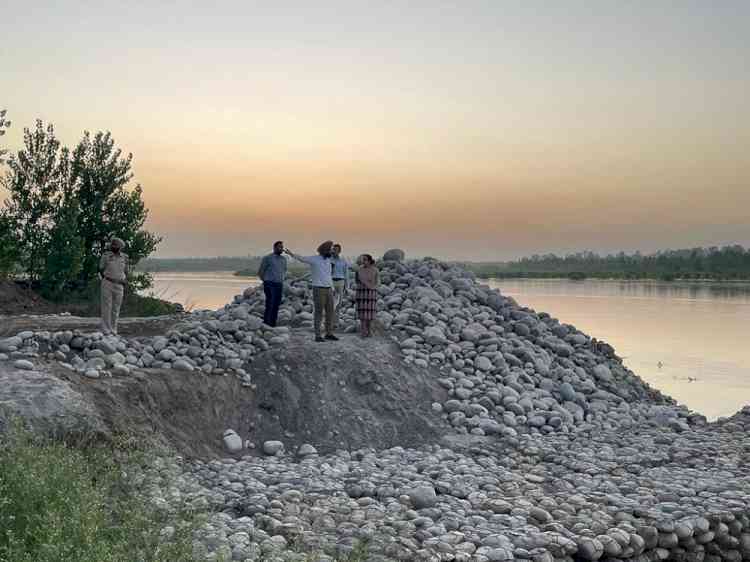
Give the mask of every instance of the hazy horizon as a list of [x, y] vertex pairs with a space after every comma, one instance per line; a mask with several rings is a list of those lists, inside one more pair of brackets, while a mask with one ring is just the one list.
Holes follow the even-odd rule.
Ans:
[[739, 243], [750, 247], [750, 127], [749, 2], [618, 2], [512, 2], [476, 0], [457, 4], [434, 1], [371, 3], [354, 1], [197, 4], [193, 3], [33, 2], [4, 7], [4, 40], [0, 46], [1, 104], [14, 124], [2, 143], [15, 151], [21, 146], [22, 130], [39, 118], [53, 123], [61, 140], [70, 147], [85, 131], [110, 130], [120, 147], [134, 155], [133, 170], [151, 213], [148, 227], [165, 238], [154, 258], [265, 254], [274, 240], [283, 238], [293, 250], [312, 253], [319, 240], [342, 240], [347, 254], [401, 247], [409, 254], [490, 262], [543, 253], [642, 251]]
[[[533, 254], [525, 254], [505, 259], [489, 260], [473, 259], [460, 256], [452, 256], [417, 254], [406, 254], [407, 259], [419, 259], [427, 257], [450, 261], [463, 261], [475, 263], [497, 263], [518, 261], [523, 258], [530, 258], [536, 254], [540, 256], [548, 254], [553, 254], [559, 257], [590, 251], [589, 249], [582, 249], [571, 252], [537, 252]], [[147, 259], [174, 260], [181, 260], [236, 259], [259, 258], [271, 251], [270, 250], [252, 254], [226, 255], [219, 254], [211, 255], [183, 255], [179, 256], [153, 255]], [[713, 247], [720, 248], [736, 244], [734, 242], [729, 244], [719, 244], [707, 246], [698, 246], [687, 248], [661, 248], [645, 252], [638, 250], [628, 251], [622, 250], [594, 253], [601, 257], [613, 256], [622, 251], [627, 255], [632, 255], [638, 252], [645, 256], [655, 254], [660, 251], [670, 251], [691, 250], [695, 248], [707, 249]], [[350, 252], [344, 251], [342, 255], [349, 256], [361, 254], [363, 252], [355, 251]], [[383, 253], [392, 248], [387, 248], [374, 253], [376, 260]], [[307, 249], [309, 253], [316, 253], [311, 249]], [[750, 251], [750, 247], [745, 247], [746, 251]]]

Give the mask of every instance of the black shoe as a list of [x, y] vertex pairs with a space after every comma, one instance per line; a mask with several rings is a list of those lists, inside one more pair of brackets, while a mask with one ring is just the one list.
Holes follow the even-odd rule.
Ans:
[[339, 339], [338, 337], [332, 334], [328, 334], [325, 336], [325, 340], [334, 341], [338, 341]]
[[324, 342], [326, 341], [323, 337], [317, 336], [315, 339], [316, 342]]

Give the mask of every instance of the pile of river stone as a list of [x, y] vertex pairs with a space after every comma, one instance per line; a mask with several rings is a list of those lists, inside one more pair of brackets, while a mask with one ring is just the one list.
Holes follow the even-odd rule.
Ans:
[[[611, 347], [549, 316], [520, 306], [514, 300], [476, 281], [471, 273], [460, 267], [429, 259], [406, 262], [385, 259], [379, 263], [381, 275], [377, 319], [388, 335], [398, 342], [405, 362], [440, 372], [439, 383], [447, 389], [449, 399], [432, 407], [444, 415], [457, 432], [480, 435], [495, 434], [513, 437], [526, 432], [547, 434], [604, 428], [627, 427], [646, 418], [656, 424], [669, 424], [681, 430], [700, 418], [650, 387], [624, 366]], [[292, 280], [285, 288], [285, 300], [280, 312], [280, 324], [311, 329], [313, 316], [311, 288], [306, 278]], [[254, 318], [262, 314], [265, 300], [261, 288], [249, 288], [221, 311], [209, 315], [222, 326], [228, 322], [243, 322], [247, 316]], [[356, 331], [356, 315], [351, 290], [339, 312], [339, 328], [344, 331]]]
[[[395, 258], [380, 261], [381, 278], [378, 323], [398, 342], [405, 362], [440, 371], [439, 383], [448, 390], [448, 401], [432, 405], [460, 433], [514, 437], [525, 432], [546, 434], [627, 426], [644, 419], [684, 429], [697, 417], [654, 390], [623, 366], [612, 348], [549, 316], [519, 306], [514, 300], [477, 282], [466, 269], [429, 259], [403, 262]], [[256, 354], [289, 342], [290, 327], [311, 329], [313, 317], [313, 302], [309, 278], [291, 279], [285, 286], [285, 299], [279, 315], [279, 327], [271, 328], [263, 324], [264, 295], [261, 287], [250, 287], [221, 310], [197, 312], [163, 336], [128, 338], [76, 331], [28, 331], [0, 341], [0, 356], [14, 360], [17, 368], [33, 368], [32, 359], [39, 357], [59, 361], [63, 366], [94, 378], [104, 375], [124, 376], [136, 369], [163, 368], [208, 374], [234, 373], [247, 386], [254, 384], [246, 368]], [[339, 315], [339, 330], [356, 331], [353, 291], [349, 291]], [[665, 409], [654, 408], [655, 403], [671, 406]]]
[[87, 333], [79, 330], [45, 331], [26, 331], [0, 341], [0, 360], [13, 360], [17, 369], [34, 369], [34, 358], [58, 361], [60, 365], [92, 378], [98, 378], [104, 375], [125, 376], [138, 369], [158, 368], [218, 375], [230, 373], [239, 377], [247, 387], [252, 385], [251, 377], [245, 368], [255, 354], [283, 345], [289, 340], [289, 327], [271, 328], [264, 325], [259, 317], [243, 314], [243, 308], [239, 307], [230, 314], [204, 314], [175, 327], [163, 336], [126, 338], [97, 332]]
[[749, 559], [750, 550], [750, 406], [727, 421], [699, 426], [687, 432], [645, 425], [629, 432], [604, 430], [591, 435], [522, 435], [518, 440], [460, 435], [445, 444], [413, 449], [339, 451], [329, 455], [305, 454], [296, 461], [283, 455], [197, 462], [179, 468], [167, 462], [149, 475], [149, 489], [156, 506], [180, 504], [195, 509], [211, 509], [217, 512], [198, 533], [196, 549], [204, 560], [340, 560], [366, 544], [367, 560], [550, 561], [594, 560], [643, 562], [661, 560], [713, 561]]

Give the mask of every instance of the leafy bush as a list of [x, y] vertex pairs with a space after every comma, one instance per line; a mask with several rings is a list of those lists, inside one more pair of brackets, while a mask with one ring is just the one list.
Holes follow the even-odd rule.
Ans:
[[124, 299], [122, 310], [125, 315], [137, 317], [146, 317], [168, 315], [184, 312], [184, 308], [181, 304], [169, 302], [154, 296], [145, 296], [129, 292]]

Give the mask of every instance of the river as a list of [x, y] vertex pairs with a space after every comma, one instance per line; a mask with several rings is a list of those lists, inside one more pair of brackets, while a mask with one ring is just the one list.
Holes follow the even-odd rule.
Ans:
[[[514, 298], [523, 306], [546, 312], [613, 346], [628, 367], [650, 384], [711, 419], [732, 414], [750, 401], [750, 284], [619, 281], [519, 280], [490, 280], [489, 285]], [[256, 278], [238, 278], [227, 272], [205, 273], [161, 273], [155, 275], [154, 293], [162, 298], [182, 303], [189, 308], [219, 308], [247, 287], [259, 283]]]

